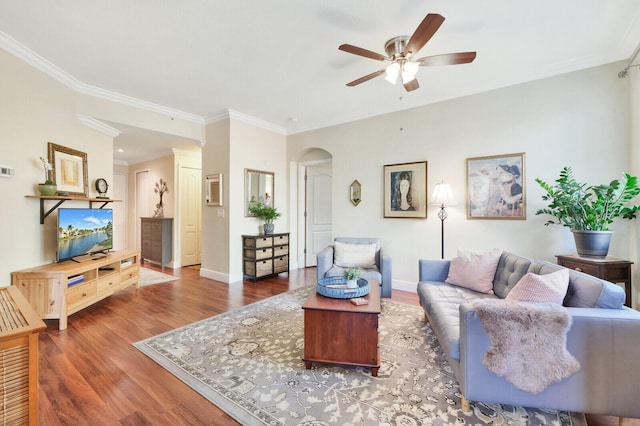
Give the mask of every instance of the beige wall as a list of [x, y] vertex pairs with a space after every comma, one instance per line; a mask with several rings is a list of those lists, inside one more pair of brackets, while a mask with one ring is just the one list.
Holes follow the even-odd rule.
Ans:
[[[45, 178], [38, 157], [47, 157], [47, 141], [87, 153], [88, 164], [89, 192], [91, 196], [97, 195], [92, 186], [96, 178], [103, 177], [111, 181], [113, 163], [112, 159], [113, 139], [80, 123], [77, 117], [74, 94], [64, 86], [0, 49], [0, 68], [2, 72], [0, 87], [0, 163], [15, 168], [15, 175], [8, 179], [0, 179], [0, 235], [5, 247], [0, 251], [0, 285], [10, 285], [10, 272], [56, 261], [56, 240], [57, 214], [52, 214], [47, 218], [44, 225], [39, 224], [39, 201], [24, 196], [37, 194], [36, 184]], [[87, 207], [87, 203], [67, 201], [62, 207]]]
[[[403, 112], [401, 121], [398, 113], [291, 136], [288, 140], [288, 157], [294, 162], [310, 148], [323, 148], [333, 155], [333, 218], [334, 236], [374, 236], [382, 238], [384, 246], [393, 259], [394, 287], [414, 288], [418, 277], [417, 264], [419, 258], [440, 258], [440, 222], [436, 216], [437, 208], [429, 206], [427, 220], [383, 218], [383, 165], [419, 161], [428, 161], [428, 193], [441, 178], [450, 184], [460, 204], [447, 209], [449, 216], [445, 223], [445, 258], [454, 256], [458, 246], [481, 250], [497, 247], [532, 257], [555, 261], [554, 255], [575, 252], [569, 229], [558, 227], [544, 227], [545, 218], [534, 214], [542, 205], [542, 192], [534, 181], [536, 177], [554, 181], [563, 165], [572, 165], [578, 178], [593, 183], [608, 182], [633, 166], [630, 153], [629, 81], [616, 77], [622, 64], [612, 64], [423, 107]], [[466, 215], [466, 158], [525, 152], [526, 220], [467, 220]], [[619, 221], [616, 225], [611, 255], [624, 258], [629, 257], [636, 242], [628, 238], [633, 222]], [[356, 208], [348, 200], [348, 185], [357, 178], [363, 186], [363, 200]]]
[[260, 222], [252, 217], [244, 217], [244, 170], [248, 168], [260, 170], [271, 171], [275, 173], [274, 206], [284, 214], [275, 223], [275, 232], [289, 232], [287, 209], [288, 202], [287, 185], [288, 180], [286, 164], [286, 140], [285, 136], [233, 119], [227, 119], [207, 126], [206, 135], [206, 144], [203, 150], [203, 175], [223, 172], [224, 202], [223, 207], [203, 207], [203, 242], [201, 275], [226, 282], [236, 282], [242, 280], [242, 253], [241, 234], [256, 234], [260, 232]]

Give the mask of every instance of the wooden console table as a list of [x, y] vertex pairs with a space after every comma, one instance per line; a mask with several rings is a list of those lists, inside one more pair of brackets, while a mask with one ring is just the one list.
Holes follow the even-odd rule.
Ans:
[[69, 261], [45, 265], [11, 273], [12, 283], [28, 301], [31, 306], [42, 319], [59, 319], [59, 330], [67, 329], [67, 317], [72, 314], [93, 304], [131, 285], [139, 286], [140, 251], [131, 250], [109, 252], [105, 257], [80, 263]]
[[571, 269], [589, 274], [602, 279], [615, 283], [623, 283], [626, 295], [625, 305], [632, 308], [632, 295], [631, 266], [634, 262], [612, 258], [582, 257], [575, 254], [570, 255], [556, 255], [558, 264]]
[[341, 364], [370, 367], [372, 376], [377, 376], [380, 365], [380, 360], [378, 342], [378, 323], [381, 310], [380, 297], [380, 284], [374, 280], [369, 280], [370, 292], [365, 298], [370, 302], [365, 305], [357, 306], [351, 303], [349, 299], [338, 299], [326, 297], [313, 292], [302, 306], [304, 310], [304, 351], [303, 360], [307, 369], [311, 368], [313, 362]]
[[0, 361], [2, 365], [0, 372], [0, 385], [1, 389], [0, 408], [0, 424], [21, 424], [38, 425], [38, 333], [46, 328], [46, 324], [42, 321], [23, 296], [14, 286], [0, 288]]

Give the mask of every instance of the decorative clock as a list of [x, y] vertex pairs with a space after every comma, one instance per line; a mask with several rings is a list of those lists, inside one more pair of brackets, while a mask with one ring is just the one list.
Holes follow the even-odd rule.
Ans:
[[95, 188], [96, 190], [99, 194], [97, 198], [103, 198], [105, 199], [110, 198], [106, 196], [107, 191], [109, 186], [106, 180], [102, 178], [98, 178], [95, 182]]

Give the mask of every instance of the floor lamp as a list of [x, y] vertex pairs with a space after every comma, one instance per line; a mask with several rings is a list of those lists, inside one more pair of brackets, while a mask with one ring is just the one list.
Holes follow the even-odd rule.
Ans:
[[453, 195], [449, 184], [443, 182], [436, 184], [436, 185], [432, 194], [430, 204], [440, 206], [440, 210], [437, 215], [441, 222], [441, 258], [444, 259], [444, 221], [448, 215], [444, 207], [458, 204], [457, 203]]

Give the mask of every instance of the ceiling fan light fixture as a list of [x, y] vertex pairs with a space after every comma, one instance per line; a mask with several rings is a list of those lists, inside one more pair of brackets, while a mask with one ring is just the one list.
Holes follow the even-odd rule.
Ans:
[[403, 64], [401, 73], [403, 85], [407, 83], [414, 80], [417, 73], [419, 69], [419, 64], [413, 62], [407, 61]]
[[388, 66], [385, 71], [385, 80], [389, 81], [392, 84], [396, 84], [400, 70], [400, 65], [396, 62], [394, 62]]

